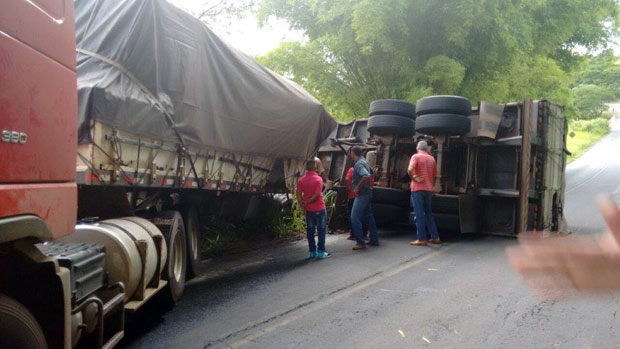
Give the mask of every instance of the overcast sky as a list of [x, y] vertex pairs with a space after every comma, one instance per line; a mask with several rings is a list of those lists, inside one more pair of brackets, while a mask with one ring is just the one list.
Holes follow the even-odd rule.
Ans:
[[[261, 28], [258, 26], [256, 17], [249, 12], [247, 17], [232, 23], [228, 21], [221, 23], [212, 23], [208, 24], [209, 28], [215, 32], [218, 36], [246, 54], [253, 55], [261, 55], [279, 46], [280, 43], [286, 41], [296, 41], [303, 40], [304, 36], [302, 32], [289, 30], [288, 22], [271, 18], [268, 24]], [[167, 0], [181, 8], [194, 13], [199, 13], [203, 8], [204, 0]]]

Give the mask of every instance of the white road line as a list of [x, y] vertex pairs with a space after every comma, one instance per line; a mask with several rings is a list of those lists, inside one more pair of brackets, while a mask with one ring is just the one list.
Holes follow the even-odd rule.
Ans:
[[352, 287], [332, 295], [328, 298], [322, 301], [317, 302], [313, 305], [298, 312], [285, 317], [280, 321], [272, 325], [266, 327], [246, 336], [239, 340], [227, 345], [232, 348], [238, 348], [252, 342], [257, 339], [309, 314], [324, 308], [365, 289], [393, 276], [417, 266], [435, 257], [448, 251], [457, 245], [444, 246], [440, 249], [425, 255], [418, 259], [405, 263], [390, 270], [387, 270]]

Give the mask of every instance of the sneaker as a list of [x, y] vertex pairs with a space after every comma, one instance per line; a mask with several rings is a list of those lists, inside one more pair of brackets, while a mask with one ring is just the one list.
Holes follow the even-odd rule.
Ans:
[[417, 246], [427, 246], [428, 242], [426, 241], [416, 240], [411, 242], [410, 241], [410, 245]]
[[370, 242], [370, 241], [366, 244], [370, 246], [376, 247], [380, 246], [379, 242]]
[[441, 242], [440, 238], [433, 238], [435, 239], [430, 239], [429, 242], [433, 244], [441, 244]]
[[317, 256], [316, 252], [310, 252], [309, 254], [309, 258], [307, 259], [313, 259]]
[[356, 250], [362, 250], [366, 249], [366, 246], [360, 245], [361, 244], [357, 244], [351, 249]]
[[331, 257], [331, 254], [327, 252], [318, 252], [318, 259], [322, 259]]
[[354, 239], [353, 235], [349, 235], [347, 238], [347, 240], [354, 240]]

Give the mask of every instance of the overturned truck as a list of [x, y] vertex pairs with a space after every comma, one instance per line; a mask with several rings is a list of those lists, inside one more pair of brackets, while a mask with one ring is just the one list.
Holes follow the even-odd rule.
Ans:
[[198, 20], [163, 0], [44, 1], [40, 7], [32, 1], [12, 0], [2, 1], [0, 48], [5, 64], [0, 64], [0, 118], [2, 126], [0, 185], [0, 348], [112, 348], [123, 339], [125, 313], [138, 311], [144, 304], [158, 298], [171, 305], [183, 294], [186, 277], [195, 274], [200, 256], [200, 229], [209, 215], [250, 216], [259, 210], [262, 194], [290, 186], [309, 158], [337, 124], [318, 101], [300, 87], [259, 65], [256, 61], [223, 42]]
[[501, 105], [485, 102], [472, 109], [469, 100], [453, 96], [432, 96], [418, 101], [417, 107], [401, 101], [391, 100], [375, 101], [371, 106], [369, 119], [357, 120], [339, 125], [321, 146], [319, 156], [327, 168], [329, 181], [339, 192], [336, 203], [337, 211], [331, 223], [335, 226], [343, 223], [346, 218], [346, 210], [342, 204], [346, 198], [345, 173], [352, 164], [345, 151], [349, 146], [358, 145], [365, 149], [369, 163], [374, 169], [373, 209], [377, 222], [387, 225], [413, 223], [414, 216], [409, 199], [409, 178], [407, 171], [410, 157], [414, 154], [417, 141], [426, 139], [432, 147], [431, 153], [437, 160], [438, 170], [432, 206], [440, 232], [461, 233], [482, 233], [513, 236], [522, 231], [566, 231], [563, 210], [565, 181], [567, 121], [562, 107], [545, 100], [520, 102]]

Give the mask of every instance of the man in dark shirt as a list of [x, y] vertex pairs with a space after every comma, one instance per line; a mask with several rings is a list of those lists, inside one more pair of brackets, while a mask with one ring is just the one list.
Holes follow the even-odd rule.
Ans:
[[376, 225], [372, 211], [372, 201], [371, 168], [362, 155], [362, 148], [356, 146], [351, 149], [351, 157], [354, 163], [353, 180], [352, 180], [355, 196], [355, 200], [352, 207], [351, 220], [353, 232], [357, 243], [352, 250], [361, 250], [366, 248], [366, 242], [364, 237], [362, 220], [366, 218], [370, 235], [370, 240], [369, 245], [374, 246], [379, 246], [379, 240]]

